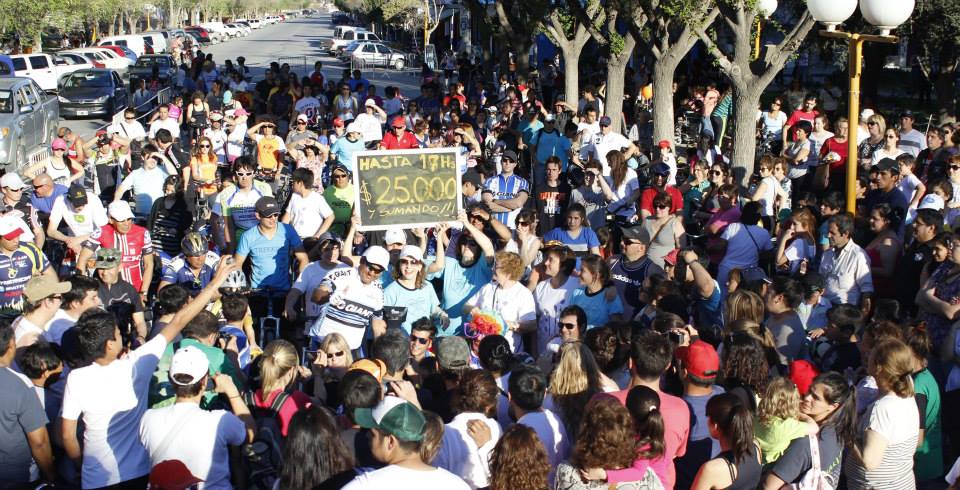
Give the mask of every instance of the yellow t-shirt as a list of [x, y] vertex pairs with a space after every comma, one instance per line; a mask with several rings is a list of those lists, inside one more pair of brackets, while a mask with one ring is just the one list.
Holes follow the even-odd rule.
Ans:
[[278, 168], [281, 145], [282, 141], [278, 136], [262, 137], [258, 143], [258, 148], [259, 166], [265, 170], [274, 170]]

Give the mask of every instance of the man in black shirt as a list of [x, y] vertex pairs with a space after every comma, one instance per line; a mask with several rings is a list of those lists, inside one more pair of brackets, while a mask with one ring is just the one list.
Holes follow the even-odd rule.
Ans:
[[539, 226], [537, 233], [542, 236], [549, 231], [559, 226], [563, 219], [563, 214], [567, 207], [572, 192], [569, 184], [560, 181], [561, 161], [557, 156], [549, 156], [545, 163], [545, 177], [544, 182], [537, 185], [534, 192], [534, 198]]
[[944, 220], [941, 212], [935, 209], [924, 208], [926, 203], [921, 203], [920, 208], [912, 225], [914, 231], [913, 235], [914, 239], [904, 251], [903, 255], [897, 263], [894, 277], [898, 278], [895, 282], [897, 297], [905, 314], [915, 313], [915, 296], [920, 284], [920, 276], [923, 269], [931, 260], [932, 252], [931, 240], [941, 231]]
[[145, 321], [144, 313], [145, 309], [138, 292], [133, 285], [120, 278], [121, 255], [119, 250], [111, 248], [98, 248], [96, 255], [95, 269], [100, 282], [99, 296], [105, 310], [113, 314], [117, 321], [125, 346], [135, 340], [137, 345], [144, 344], [148, 332]]
[[624, 308], [623, 318], [630, 319], [645, 306], [639, 299], [639, 294], [644, 282], [648, 277], [659, 274], [665, 276], [664, 270], [650, 260], [647, 256], [647, 251], [651, 238], [648, 231], [640, 225], [623, 228], [621, 240], [622, 253], [610, 258], [609, 263], [611, 270], [610, 280], [616, 288]]
[[255, 103], [256, 105], [256, 113], [260, 114], [266, 112], [266, 102], [275, 84], [275, 75], [273, 71], [268, 68], [265, 73], [265, 78], [257, 83], [254, 88], [256, 97]]

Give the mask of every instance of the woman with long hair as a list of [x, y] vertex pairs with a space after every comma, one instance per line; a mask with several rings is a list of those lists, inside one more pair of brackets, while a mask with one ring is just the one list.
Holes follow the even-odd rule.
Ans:
[[341, 405], [339, 397], [339, 384], [349, 367], [353, 362], [353, 355], [346, 340], [340, 333], [330, 333], [324, 337], [318, 348], [317, 354], [318, 358], [312, 365], [314, 369], [318, 371], [314, 377], [314, 396], [324, 401], [326, 406], [334, 409]]
[[643, 219], [642, 225], [650, 237], [649, 244], [647, 248], [647, 257], [661, 268], [665, 267], [664, 258], [673, 250], [683, 248], [686, 244], [686, 236], [682, 220], [671, 212], [672, 198], [667, 192], [661, 191], [654, 196], [652, 203], [654, 210], [653, 214]]
[[[489, 486], [490, 478], [487, 467], [493, 447], [501, 436], [501, 429], [495, 418], [499, 389], [492, 374], [483, 370], [469, 370], [461, 376], [459, 385], [453, 394], [452, 406], [456, 415], [451, 422], [446, 424], [442, 438], [442, 443], [436, 456], [432, 461], [433, 465], [447, 470], [463, 479], [472, 488], [483, 488]], [[490, 434], [490, 440], [478, 448], [469, 433], [468, 423], [475, 420], [485, 424]]]
[[[802, 399], [800, 406], [800, 412], [811, 418], [820, 427], [816, 437], [820, 456], [820, 469], [828, 476], [832, 487], [836, 488], [839, 480], [844, 449], [857, 438], [856, 413], [856, 398], [855, 391], [841, 374], [834, 372], [826, 372], [817, 376]], [[772, 466], [764, 478], [763, 490], [780, 490], [784, 485], [797, 484], [812, 467], [810, 438], [802, 437], [793, 440], [784, 453]]]
[[596, 255], [591, 255], [581, 259], [580, 287], [570, 292], [565, 302], [569, 305], [576, 305], [582, 308], [587, 314], [588, 329], [605, 325], [609, 321], [621, 321], [624, 308], [618, 295], [610, 302], [605, 295], [605, 289], [611, 275], [610, 268], [606, 261]]
[[426, 281], [426, 267], [423, 262], [422, 251], [417, 246], [407, 245], [402, 248], [395, 266], [391, 268], [391, 274], [394, 279], [383, 291], [384, 299], [384, 306], [404, 308], [405, 317], [399, 326], [408, 334], [410, 334], [413, 323], [422, 318], [432, 318], [439, 315], [439, 309], [440, 303], [435, 290], [432, 285]]
[[218, 167], [218, 158], [213, 148], [212, 140], [207, 135], [197, 139], [189, 166], [183, 169], [184, 192], [188, 192], [192, 187], [203, 199], [218, 193], [217, 171]]
[[600, 242], [595, 232], [589, 224], [585, 207], [579, 203], [573, 203], [568, 206], [566, 213], [565, 226], [556, 228], [546, 233], [543, 239], [546, 242], [556, 241], [566, 246], [580, 258], [589, 254], [600, 255]]
[[903, 250], [903, 244], [898, 234], [903, 217], [903, 210], [893, 207], [886, 203], [879, 203], [870, 210], [869, 224], [874, 237], [864, 249], [870, 259], [870, 269], [876, 296], [883, 298], [892, 298], [896, 296], [895, 273], [898, 260]]
[[576, 441], [581, 418], [588, 403], [597, 393], [620, 390], [616, 384], [602, 373], [588, 347], [581, 342], [566, 342], [560, 346], [559, 359], [550, 376], [550, 381], [544, 405], [559, 415], [571, 440]]
[[513, 235], [504, 248], [505, 250], [517, 253], [522, 258], [525, 269], [525, 276], [527, 276], [533, 264], [538, 261], [539, 254], [542, 247], [542, 241], [537, 234], [538, 217], [536, 210], [526, 208], [520, 210], [515, 219], [515, 227]]
[[723, 393], [713, 397], [707, 402], [706, 413], [711, 437], [719, 441], [721, 450], [717, 458], [712, 459], [703, 464], [697, 474], [691, 489], [696, 490], [753, 490], [760, 484], [762, 473], [759, 450], [754, 440], [754, 423], [751, 411], [741, 398], [731, 393]]
[[808, 261], [810, 268], [816, 257], [816, 241], [814, 235], [816, 231], [816, 219], [811, 211], [806, 208], [802, 208], [792, 213], [790, 220], [782, 224], [777, 242], [776, 261], [777, 270], [791, 275], [796, 275], [803, 261]]
[[612, 150], [607, 153], [606, 158], [610, 171], [610, 176], [598, 176], [597, 181], [600, 185], [602, 191], [608, 201], [608, 209], [616, 215], [629, 218], [636, 214], [636, 202], [640, 194], [640, 186], [637, 173], [627, 165], [626, 158], [620, 150]]
[[270, 409], [280, 396], [287, 397], [277, 412], [277, 417], [279, 421], [282, 435], [287, 436], [291, 419], [296, 412], [308, 406], [311, 402], [310, 398], [300, 390], [289, 391], [299, 378], [309, 376], [309, 372], [300, 365], [299, 358], [296, 348], [292, 343], [282, 339], [277, 339], [269, 343], [261, 355], [262, 362], [260, 370], [262, 380], [260, 388], [254, 391], [252, 395], [252, 407]]
[[599, 397], [587, 404], [578, 433], [590, 436], [578, 438], [573, 447], [569, 462], [564, 462], [557, 466], [554, 490], [583, 490], [608, 488], [607, 482], [591, 481], [583, 482], [582, 471], [595, 468], [623, 469], [632, 467], [637, 456], [639, 448], [633, 420], [629, 411], [619, 401], [612, 397]]
[[871, 165], [876, 165], [882, 160], [888, 158], [896, 160], [895, 159], [905, 152], [899, 148], [899, 143], [900, 139], [898, 131], [895, 127], [887, 127], [883, 133], [883, 146], [875, 151], [872, 158]]
[[915, 367], [914, 355], [908, 346], [896, 339], [884, 339], [873, 347], [868, 364], [868, 372], [875, 378], [879, 396], [868, 408], [866, 413], [860, 420], [858, 436], [849, 449], [847, 459], [844, 463], [844, 472], [849, 490], [874, 489], [915, 489], [914, 464], [914, 454], [918, 446], [920, 417], [911, 376]]
[[720, 374], [721, 384], [728, 392], [733, 392], [741, 397], [748, 408], [754, 411], [757, 405], [759, 394], [765, 391], [770, 378], [770, 365], [768, 361], [768, 351], [760, 340], [753, 334], [745, 332], [739, 332], [727, 335], [721, 347], [721, 370]]
[[507, 429], [496, 444], [490, 458], [490, 473], [489, 490], [546, 490], [548, 486], [548, 475], [550, 471], [546, 450], [533, 428], [520, 424], [514, 424]]
[[[934, 348], [927, 331], [926, 325], [922, 322], [914, 322], [904, 327], [904, 342], [910, 349], [913, 355], [915, 364], [912, 375], [918, 406], [925, 410], [922, 415], [921, 440], [915, 456], [915, 471], [918, 483], [937, 479], [944, 473], [943, 448], [943, 435], [941, 423], [942, 407], [943, 407], [940, 386], [928, 367], [928, 360], [935, 357]], [[948, 426], [954, 426], [949, 421]], [[948, 410], [946, 413], [955, 413]]]
[[290, 421], [288, 434], [283, 447], [283, 464], [280, 470], [278, 488], [286, 490], [305, 490], [341, 488], [351, 481], [356, 474], [353, 455], [348, 449], [341, 438], [338, 424], [334, 416], [326, 408], [315, 405], [295, 413]]

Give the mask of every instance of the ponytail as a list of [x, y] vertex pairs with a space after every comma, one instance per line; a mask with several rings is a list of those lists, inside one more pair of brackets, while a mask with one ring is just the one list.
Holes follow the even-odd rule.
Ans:
[[735, 464], [738, 464], [746, 458], [750, 458], [755, 454], [754, 439], [754, 428], [753, 417], [749, 409], [740, 398], [731, 393], [724, 393], [713, 397], [707, 402], [706, 413], [710, 421], [716, 424], [721, 434], [721, 438], [726, 438], [731, 448]]
[[663, 456], [665, 452], [665, 446], [664, 437], [665, 427], [659, 395], [653, 390], [644, 386], [636, 386], [629, 391], [625, 405], [633, 418], [638, 444], [638, 458], [647, 459], [653, 459]]
[[286, 389], [286, 385], [280, 382], [291, 370], [296, 368], [299, 363], [297, 351], [293, 344], [283, 339], [277, 339], [269, 343], [261, 356], [263, 360], [261, 366], [262, 383], [261, 388], [265, 397], [274, 391]]
[[857, 436], [856, 390], [848, 384], [843, 375], [835, 372], [826, 372], [817, 376], [811, 384], [811, 389], [816, 386], [822, 387], [824, 401], [830, 404], [838, 404], [837, 408], [826, 418], [821, 427], [832, 426], [838, 437], [841, 448], [854, 442]]

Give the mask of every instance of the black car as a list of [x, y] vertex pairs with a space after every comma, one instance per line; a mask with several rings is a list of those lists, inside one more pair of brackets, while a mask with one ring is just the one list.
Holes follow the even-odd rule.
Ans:
[[59, 85], [59, 96], [60, 114], [64, 117], [80, 117], [101, 116], [107, 118], [111, 117], [128, 106], [128, 93], [120, 76], [114, 70], [97, 68], [77, 70], [62, 79]]
[[156, 68], [156, 75], [163, 86], [167, 86], [175, 78], [177, 70], [171, 55], [165, 54], [145, 54], [137, 59], [137, 61], [128, 70], [130, 85], [135, 88], [137, 87], [140, 79], [148, 80], [152, 79], [154, 75], [154, 68]]

